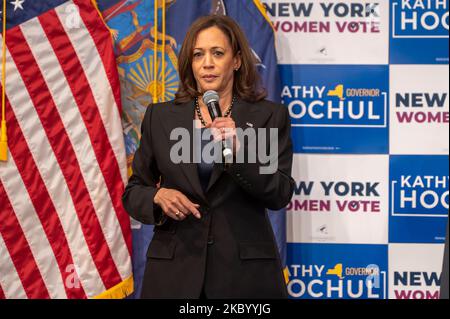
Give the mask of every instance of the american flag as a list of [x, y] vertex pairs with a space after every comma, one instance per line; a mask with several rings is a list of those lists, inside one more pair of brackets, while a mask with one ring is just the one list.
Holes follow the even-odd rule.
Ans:
[[121, 122], [121, 108], [119, 82], [110, 33], [91, 0], [7, 0], [6, 113], [9, 158], [7, 162], [0, 162], [0, 298], [75, 298], [122, 297], [131, 292], [133, 284], [131, 260], [131, 240], [130, 219], [122, 207], [121, 198], [127, 176], [125, 152]]

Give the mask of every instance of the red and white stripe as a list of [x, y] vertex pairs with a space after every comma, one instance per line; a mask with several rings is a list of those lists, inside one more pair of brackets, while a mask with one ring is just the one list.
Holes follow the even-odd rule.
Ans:
[[[0, 261], [1, 269], [3, 273], [8, 274], [8, 276], [0, 276], [0, 289], [4, 298], [26, 299], [27, 295], [26, 291], [25, 291], [18, 273], [15, 268], [14, 263], [8, 250], [5, 242], [2, 237], [0, 231]], [[3, 205], [2, 199], [0, 201]]]
[[7, 74], [6, 89], [8, 100], [7, 115], [10, 156], [8, 163], [0, 163], [0, 205], [4, 222], [0, 227], [0, 297], [13, 298], [87, 298], [96, 296], [120, 283], [131, 276], [131, 238], [130, 221], [120, 202], [126, 178], [125, 151], [120, 116], [120, 96], [109, 32], [90, 3], [90, 1], [75, 1], [80, 7], [82, 20], [78, 28], [68, 29], [63, 21], [66, 7], [75, 4], [70, 1], [40, 16], [7, 31]]

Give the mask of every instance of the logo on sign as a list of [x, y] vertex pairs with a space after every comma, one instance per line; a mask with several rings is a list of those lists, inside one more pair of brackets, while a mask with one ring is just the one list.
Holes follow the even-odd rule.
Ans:
[[[380, 203], [379, 182], [356, 182], [334, 181], [321, 181], [317, 183], [311, 182], [300, 181], [294, 191], [300, 198], [301, 199], [293, 199], [286, 209], [291, 211], [304, 212], [313, 212], [330, 213], [335, 212], [342, 213], [346, 212], [357, 213], [380, 213]], [[318, 187], [320, 194], [320, 198], [315, 198], [311, 195], [318, 192], [313, 191]], [[305, 196], [308, 197], [307, 199], [301, 198]], [[328, 198], [330, 198], [338, 198], [334, 200]]]
[[392, 189], [392, 207], [393, 211], [391, 212], [393, 216], [428, 217], [447, 217], [449, 206], [449, 192], [448, 188], [449, 182], [449, 176], [414, 175], [400, 175], [399, 179], [393, 180], [391, 185]]
[[396, 115], [399, 123], [409, 124], [412, 123], [426, 124], [435, 123], [449, 123], [449, 112], [445, 108], [448, 103], [448, 93], [415, 92], [409, 93], [396, 93], [395, 98]]
[[288, 285], [288, 291], [291, 296], [295, 298], [345, 298], [356, 299], [361, 298], [376, 299], [385, 297], [386, 285], [386, 272], [381, 270], [377, 265], [372, 264], [365, 267], [356, 267], [346, 266], [342, 263], [338, 263], [328, 267], [325, 265], [290, 265], [288, 269], [290, 281]]
[[393, 17], [392, 28], [393, 38], [449, 38], [449, 23], [448, 0], [395, 0], [392, 4], [392, 13]]
[[[277, 1], [269, 4], [264, 4], [269, 14], [277, 19], [273, 23], [276, 31], [286, 33], [330, 33], [369, 34], [380, 33], [380, 7], [379, 3], [342, 2], [281, 2]], [[293, 21], [287, 20], [292, 19]]]
[[387, 127], [387, 93], [382, 91], [378, 88], [348, 88], [343, 84], [337, 84], [331, 87], [323, 86], [284, 86], [282, 93], [282, 98], [292, 100], [288, 105], [288, 109], [293, 120], [292, 126], [305, 127], [358, 127], [383, 128]]
[[439, 299], [439, 292], [438, 288], [440, 287], [440, 276], [437, 272], [415, 271], [405, 271], [401, 272], [397, 271], [393, 273], [394, 293], [396, 299]]

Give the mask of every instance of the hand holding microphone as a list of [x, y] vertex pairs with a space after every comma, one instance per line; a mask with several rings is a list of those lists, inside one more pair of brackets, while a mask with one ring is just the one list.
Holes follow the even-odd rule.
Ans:
[[[226, 164], [232, 163], [233, 159], [233, 155], [239, 148], [238, 142], [236, 138], [236, 126], [234, 120], [230, 117], [222, 117], [222, 114], [219, 103], [219, 96], [217, 92], [213, 91], [206, 91], [203, 96], [203, 100], [208, 109], [212, 122], [210, 128], [219, 130], [221, 133], [221, 137], [220, 139], [224, 141], [222, 146], [223, 148], [223, 156]], [[234, 149], [231, 144], [231, 138], [235, 142], [233, 143]]]

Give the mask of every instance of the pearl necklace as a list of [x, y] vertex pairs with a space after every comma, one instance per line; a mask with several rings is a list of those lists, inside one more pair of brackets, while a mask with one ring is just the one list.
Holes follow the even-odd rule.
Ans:
[[[196, 97], [195, 100], [195, 108], [198, 116], [203, 126], [207, 127], [207, 124], [203, 117], [201, 113], [200, 107], [198, 101], [198, 97]], [[233, 96], [231, 105], [230, 106], [223, 116], [224, 117], [228, 117], [231, 113], [233, 106], [235, 102], [235, 96]]]

